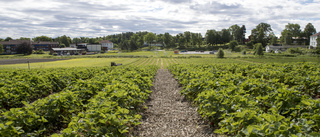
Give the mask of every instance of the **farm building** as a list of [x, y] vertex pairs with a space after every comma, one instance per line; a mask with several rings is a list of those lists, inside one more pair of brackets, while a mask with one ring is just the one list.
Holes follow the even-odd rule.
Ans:
[[272, 51], [276, 52], [276, 53], [280, 51], [283, 52], [290, 48], [306, 48], [309, 46], [303, 45], [283, 45], [285, 46], [281, 45], [267, 45], [265, 49], [267, 49], [264, 51], [268, 52], [272, 52]]
[[310, 36], [310, 44], [309, 48], [316, 48], [318, 43], [317, 42], [317, 38], [319, 38], [320, 36], [320, 32], [316, 34]]
[[0, 44], [2, 44], [4, 48], [4, 52], [7, 54], [15, 54], [17, 46], [22, 45], [20, 44], [26, 43], [30, 44], [34, 51], [35, 50], [40, 50], [40, 49], [44, 51], [48, 51], [52, 49], [53, 48], [58, 48], [59, 46], [59, 42], [44, 42], [46, 41], [33, 42], [29, 40], [11, 40], [9, 41], [4, 41], [0, 42]]
[[111, 41], [107, 40], [102, 40], [101, 42], [100, 40], [101, 47], [102, 45], [103, 50], [109, 50], [114, 48], [113, 45], [113, 43]]
[[24, 43], [32, 44], [31, 43], [31, 41], [29, 40], [11, 40], [9, 41], [4, 41], [0, 42], [0, 44], [1, 44], [3, 45], [4, 53], [9, 54], [15, 54], [16, 52], [17, 45], [18, 46]]
[[48, 51], [52, 49], [53, 48], [59, 48], [59, 42], [46, 42], [40, 41], [38, 42], [31, 42], [31, 44], [34, 50], [40, 50], [40, 49], [44, 51]]
[[99, 44], [88, 44], [87, 46], [87, 50], [90, 52], [100, 52], [101, 50], [101, 45]]
[[74, 55], [81, 54], [86, 50], [84, 49], [70, 48], [52, 48], [50, 52], [51, 54], [56, 53], [59, 55]]

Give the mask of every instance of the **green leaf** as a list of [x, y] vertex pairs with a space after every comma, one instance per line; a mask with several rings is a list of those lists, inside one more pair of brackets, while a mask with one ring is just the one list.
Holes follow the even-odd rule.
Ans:
[[8, 126], [14, 123], [13, 121], [9, 121], [4, 124]]

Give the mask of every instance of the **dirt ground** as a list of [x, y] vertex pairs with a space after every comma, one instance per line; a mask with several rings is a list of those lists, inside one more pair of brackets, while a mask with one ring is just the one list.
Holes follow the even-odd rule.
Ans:
[[30, 63], [43, 62], [49, 62], [54, 61], [65, 60], [67, 59], [0, 59], [0, 65], [13, 64], [18, 64], [27, 63], [29, 61]]
[[174, 79], [172, 74], [166, 69], [159, 69], [155, 79], [153, 92], [150, 96], [150, 100], [145, 104], [148, 108], [142, 115], [142, 124], [136, 127], [136, 128], [130, 136], [161, 137], [159, 136], [172, 137], [209, 137], [220, 136], [213, 133], [213, 129], [209, 127], [209, 124], [202, 120], [197, 111], [197, 107], [192, 107], [190, 102], [185, 99], [179, 92], [181, 88], [176, 80]]

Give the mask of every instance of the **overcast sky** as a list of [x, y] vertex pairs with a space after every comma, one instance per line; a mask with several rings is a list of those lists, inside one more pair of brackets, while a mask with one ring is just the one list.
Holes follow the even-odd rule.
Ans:
[[312, 23], [319, 33], [320, 29], [320, 15], [319, 11], [320, 5], [320, 0], [81, 0], [77, 1], [73, 0], [0, 0], [0, 38], [10, 37], [14, 38], [27, 37], [31, 38], [43, 35], [51, 37], [55, 37], [65, 35], [72, 37], [91, 37], [106, 36], [112, 34], [117, 34], [123, 32], [131, 32], [146, 31], [153, 32], [158, 34], [168, 32], [173, 35], [187, 31], [195, 32], [204, 34], [209, 29], [221, 30], [235, 24], [241, 25], [245, 25], [247, 29], [247, 36], [251, 34], [251, 30], [257, 25], [262, 22], [270, 24], [275, 34], [278, 36], [288, 23], [295, 23], [300, 24], [302, 31], [307, 23]]

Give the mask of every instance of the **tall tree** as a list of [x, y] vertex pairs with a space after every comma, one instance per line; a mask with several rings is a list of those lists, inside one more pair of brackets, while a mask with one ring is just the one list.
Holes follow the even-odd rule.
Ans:
[[202, 45], [203, 39], [202, 35], [203, 34], [199, 33], [197, 35], [197, 43], [199, 47]]
[[18, 54], [21, 54], [28, 55], [32, 54], [32, 48], [29, 42], [26, 42], [22, 43], [23, 44], [17, 46], [16, 50]]
[[60, 43], [61, 44], [65, 44], [66, 47], [70, 47], [70, 43], [72, 43], [72, 42], [71, 38], [66, 36], [67, 35], [63, 35], [63, 36], [57, 38], [57, 39]]
[[229, 31], [226, 29], [222, 29], [221, 32], [222, 33], [221, 36], [222, 44], [225, 44], [230, 42], [232, 35], [231, 37], [230, 31]]
[[215, 45], [217, 43], [216, 39], [217, 41], [216, 37], [217, 38], [216, 36], [217, 34], [216, 30], [207, 30], [205, 37], [206, 41], [207, 44], [211, 45]]
[[232, 40], [236, 40], [236, 41], [240, 42], [242, 37], [242, 34], [240, 26], [239, 27], [236, 23], [235, 25], [233, 25], [229, 27], [229, 31], [230, 31], [232, 36]]
[[277, 40], [278, 38], [276, 36], [272, 36], [271, 41], [271, 45], [277, 44]]
[[187, 45], [188, 48], [189, 46], [189, 44], [191, 40], [191, 32], [189, 31], [185, 31], [184, 34], [185, 41]]
[[166, 32], [162, 37], [164, 43], [166, 48], [173, 48], [174, 45], [173, 38], [170, 34]]
[[72, 43], [78, 44], [76, 43], [81, 43], [81, 39], [79, 38], [74, 38], [72, 39]]
[[177, 38], [178, 45], [181, 50], [181, 48], [185, 48], [185, 46], [186, 40], [183, 34], [181, 33], [180, 33], [176, 35], [176, 40]]
[[144, 36], [144, 41], [147, 42], [147, 43], [149, 46], [151, 50], [151, 44], [154, 43], [152, 42], [156, 40], [156, 35], [153, 33], [150, 32]]
[[136, 50], [140, 47], [138, 45], [139, 41], [138, 43], [139, 37], [137, 34], [133, 34], [131, 37], [130, 44], [130, 49], [131, 51]]
[[[282, 42], [287, 43], [285, 44], [290, 45], [292, 44], [292, 38], [296, 39], [296, 40], [300, 39], [302, 33], [301, 32], [300, 25], [298, 24], [294, 24], [288, 23], [285, 27], [285, 29], [281, 32], [281, 36], [282, 36], [280, 40]], [[289, 40], [290, 38], [291, 40]]]
[[245, 25], [242, 25], [240, 29], [240, 35], [239, 33], [240, 37], [240, 42], [241, 44], [245, 44], [245, 40], [246, 40], [245, 36], [246, 32], [246, 28]]
[[310, 36], [314, 34], [316, 34], [316, 30], [312, 24], [310, 23], [308, 23], [304, 29], [304, 34], [307, 39], [306, 45], [310, 45]]
[[47, 41], [52, 42], [53, 41], [51, 37], [46, 36], [42, 35], [43, 36], [39, 36], [32, 39], [34, 42], [43, 41]]
[[22, 37], [19, 38], [19, 39], [16, 40], [30, 40], [30, 38]]
[[11, 37], [7, 37], [7, 39], [6, 37], [4, 41], [8, 41], [13, 40]]
[[262, 43], [263, 46], [266, 46], [269, 40], [270, 34], [272, 34], [272, 29], [270, 24], [265, 23], [261, 23], [259, 24], [252, 30], [251, 31], [252, 39], [254, 43]]

